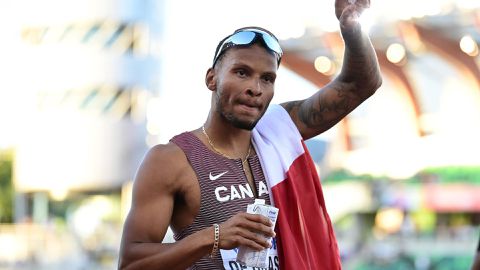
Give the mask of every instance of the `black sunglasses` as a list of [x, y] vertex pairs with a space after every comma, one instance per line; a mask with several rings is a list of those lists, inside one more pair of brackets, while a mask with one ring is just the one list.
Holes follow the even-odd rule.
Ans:
[[267, 49], [271, 50], [276, 54], [278, 66], [279, 65], [283, 52], [278, 41], [276, 37], [269, 33], [258, 29], [250, 28], [246, 28], [248, 29], [243, 29], [236, 32], [224, 40], [219, 48], [216, 53], [214, 58], [212, 67], [214, 67], [219, 57], [228, 49], [235, 46], [247, 46], [252, 45], [260, 37]]

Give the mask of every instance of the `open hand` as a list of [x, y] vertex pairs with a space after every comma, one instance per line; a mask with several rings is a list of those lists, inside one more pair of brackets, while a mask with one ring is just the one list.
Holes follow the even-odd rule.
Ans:
[[270, 247], [270, 241], [267, 241], [266, 237], [274, 237], [275, 235], [270, 221], [267, 217], [256, 214], [240, 213], [235, 215], [220, 225], [220, 235], [219, 248], [224, 249], [232, 249], [244, 245], [256, 250], [262, 250]]

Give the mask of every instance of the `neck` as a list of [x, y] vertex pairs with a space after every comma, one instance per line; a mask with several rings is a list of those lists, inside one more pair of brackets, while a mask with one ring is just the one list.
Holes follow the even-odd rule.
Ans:
[[213, 122], [207, 120], [203, 127], [205, 131], [204, 136], [206, 141], [214, 151], [219, 152], [221, 154], [230, 158], [240, 158], [243, 160], [247, 156], [251, 146], [251, 131], [242, 129], [236, 128], [230, 125], [226, 125], [216, 124]]

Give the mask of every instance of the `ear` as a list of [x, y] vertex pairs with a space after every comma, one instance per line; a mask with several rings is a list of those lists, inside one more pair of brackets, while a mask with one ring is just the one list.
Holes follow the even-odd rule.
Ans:
[[209, 68], [207, 71], [205, 78], [205, 83], [206, 85], [209, 90], [214, 91], [216, 90], [216, 82], [215, 69], [213, 68]]

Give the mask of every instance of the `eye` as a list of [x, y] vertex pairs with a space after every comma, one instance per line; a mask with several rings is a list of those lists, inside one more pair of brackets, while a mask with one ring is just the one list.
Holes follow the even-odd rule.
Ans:
[[240, 69], [236, 70], [236, 74], [240, 77], [244, 77], [247, 76], [247, 72], [243, 69]]
[[268, 83], [272, 83], [272, 85], [275, 81], [275, 77], [270, 75], [264, 75], [262, 78], [262, 80]]

